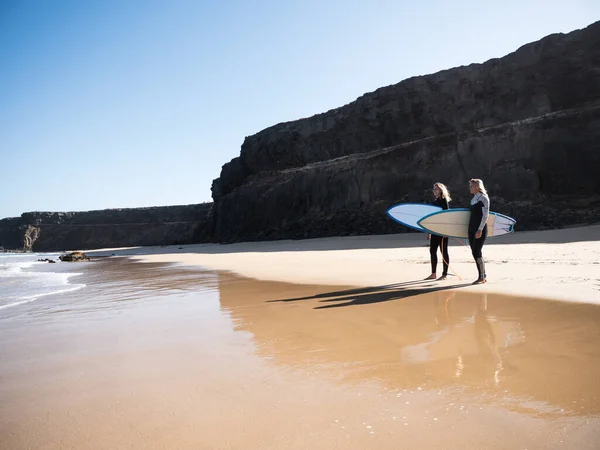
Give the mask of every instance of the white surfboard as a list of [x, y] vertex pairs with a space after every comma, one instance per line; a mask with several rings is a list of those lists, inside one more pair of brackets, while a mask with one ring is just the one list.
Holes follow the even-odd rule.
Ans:
[[428, 215], [435, 212], [442, 211], [442, 207], [426, 204], [406, 203], [402, 204], [396, 205], [388, 209], [387, 213], [390, 218], [403, 225], [422, 232], [426, 231], [422, 227], [417, 224], [419, 220]]
[[[430, 214], [417, 221], [417, 225], [430, 233], [448, 237], [463, 238], [468, 238], [468, 227], [470, 216], [470, 210], [465, 208], [459, 208], [440, 211]], [[488, 237], [495, 237], [513, 232], [516, 220], [507, 216], [494, 212], [490, 212], [488, 217], [487, 224]]]

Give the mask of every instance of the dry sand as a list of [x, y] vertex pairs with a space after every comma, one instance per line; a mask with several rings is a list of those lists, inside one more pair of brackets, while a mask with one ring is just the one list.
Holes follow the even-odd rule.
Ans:
[[[423, 279], [430, 274], [428, 243], [422, 234], [330, 238], [295, 241], [282, 241], [220, 245], [194, 245], [133, 249], [102, 250], [89, 254], [141, 255], [134, 258], [148, 262], [164, 262], [197, 265], [212, 269], [231, 271], [243, 276], [263, 280], [332, 285], [376, 286]], [[488, 280], [486, 285], [468, 288], [474, 291], [593, 303], [600, 303], [600, 225], [567, 229], [533, 232], [520, 232], [488, 240], [483, 250]], [[450, 240], [450, 274], [457, 274], [440, 283], [440, 287], [464, 287], [476, 279], [477, 273], [469, 247], [456, 240]], [[440, 255], [438, 267], [438, 276], [442, 271]]]

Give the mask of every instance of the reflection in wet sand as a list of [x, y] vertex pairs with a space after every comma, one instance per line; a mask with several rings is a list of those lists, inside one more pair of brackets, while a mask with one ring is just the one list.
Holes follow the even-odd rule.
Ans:
[[596, 449], [600, 434], [598, 389], [595, 380], [599, 373], [598, 307], [469, 294], [433, 283], [414, 282], [360, 289], [261, 282], [213, 272], [108, 259], [81, 268], [86, 289], [2, 311], [0, 319], [0, 411], [0, 448], [95, 449], [99, 448], [142, 449], [339, 449], [352, 450], [401, 448], [430, 449], [507, 448]]
[[[278, 290], [293, 294], [291, 285], [254, 283], [252, 289], [240, 290], [237, 282], [225, 279], [220, 282], [220, 301], [223, 309], [229, 311], [238, 329], [252, 333], [261, 356], [275, 359], [277, 363], [314, 372], [321, 372], [333, 379], [349, 383], [378, 382], [388, 391], [435, 390], [460, 400], [466, 394], [471, 401], [501, 406], [536, 416], [588, 415], [600, 413], [600, 390], [596, 380], [600, 375], [600, 308], [591, 305], [571, 304], [493, 295], [443, 290], [419, 296], [403, 296], [402, 291], [406, 286], [389, 286], [367, 289], [348, 289], [301, 297], [277, 297]], [[324, 303], [349, 305], [332, 309], [319, 309]], [[378, 298], [374, 303], [360, 297]]]

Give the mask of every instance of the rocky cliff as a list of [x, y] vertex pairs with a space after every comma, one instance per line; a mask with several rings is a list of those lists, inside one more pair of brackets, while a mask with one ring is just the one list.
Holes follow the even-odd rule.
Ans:
[[231, 241], [397, 232], [405, 230], [385, 216], [386, 209], [395, 203], [428, 200], [432, 182], [442, 181], [450, 187], [456, 207], [466, 206], [468, 201], [467, 183], [470, 178], [483, 178], [491, 195], [492, 209], [516, 217], [520, 230], [561, 226], [600, 221], [600, 100], [600, 26], [599, 22], [568, 34], [555, 34], [525, 46], [502, 58], [409, 79], [365, 95], [345, 106], [309, 118], [276, 125], [245, 139], [239, 156], [223, 166], [220, 177], [213, 182], [214, 215], [214, 240], [225, 242]]
[[0, 220], [0, 245], [7, 249], [20, 249], [28, 251], [57, 251], [71, 249], [90, 249], [112, 247], [141, 246], [185, 244], [210, 240], [211, 228], [210, 216], [212, 208], [212, 203], [194, 205], [102, 210], [95, 211], [58, 213], [54, 212], [31, 212], [22, 214], [21, 217]]
[[440, 181], [448, 185], [454, 199], [453, 208], [468, 205], [467, 181], [471, 178], [483, 178], [490, 194], [493, 210], [515, 217], [519, 231], [600, 222], [600, 60], [600, 21], [582, 30], [554, 35], [524, 46], [505, 57], [409, 79], [364, 95], [348, 105], [309, 118], [276, 125], [245, 139], [239, 157], [224, 165], [212, 188], [214, 204], [94, 211], [82, 213], [26, 213], [18, 218], [0, 220], [0, 247], [43, 251], [111, 247], [331, 236], [338, 235], [390, 233], [409, 231], [386, 217], [385, 210], [400, 202], [429, 202], [432, 183]]

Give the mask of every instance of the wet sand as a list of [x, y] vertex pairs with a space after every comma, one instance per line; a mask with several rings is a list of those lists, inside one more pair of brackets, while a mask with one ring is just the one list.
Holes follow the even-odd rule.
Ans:
[[566, 303], [470, 291], [437, 290], [421, 294], [431, 283], [408, 280], [395, 284], [366, 287], [305, 285], [252, 280], [226, 273], [109, 258], [77, 267], [87, 288], [0, 312], [0, 448], [94, 449], [98, 448], [267, 449], [511, 448], [595, 449], [600, 438], [600, 306]]
[[[385, 285], [426, 278], [431, 272], [428, 245], [422, 232], [396, 235], [343, 237], [293, 241], [275, 241], [218, 245], [212, 244], [96, 251], [91, 255], [114, 254], [134, 257], [147, 262], [165, 262], [201, 266], [212, 269], [230, 271], [243, 276], [264, 280], [311, 284], [368, 286]], [[600, 225], [574, 228], [531, 232], [519, 232], [487, 240], [483, 250], [488, 278], [487, 284], [469, 288], [479, 292], [501, 294], [600, 304]], [[463, 242], [452, 238], [450, 242], [450, 277], [441, 286], [468, 286], [478, 275], [469, 247]], [[439, 257], [438, 276], [442, 269]], [[413, 290], [420, 290], [420, 286], [412, 286]]]

